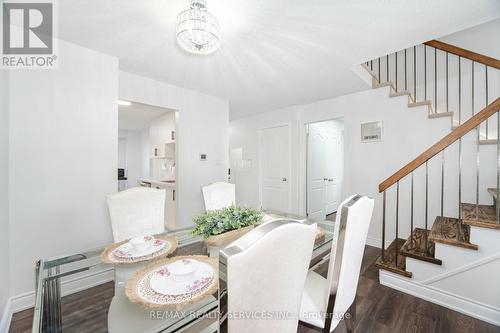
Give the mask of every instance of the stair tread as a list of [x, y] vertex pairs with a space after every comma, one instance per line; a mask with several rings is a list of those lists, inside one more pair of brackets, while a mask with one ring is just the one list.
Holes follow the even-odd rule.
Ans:
[[[437, 216], [429, 234], [429, 240], [450, 245], [453, 245], [470, 249], [477, 250], [478, 246], [469, 242], [470, 236], [470, 226], [462, 223], [456, 218], [445, 217], [441, 216]], [[459, 224], [460, 230], [460, 236], [457, 240], [457, 224]]]
[[436, 113], [430, 113], [428, 117], [432, 119], [434, 118], [449, 117], [453, 117], [454, 113], [452, 112], [438, 112]]
[[428, 100], [423, 101], [413, 102], [408, 103], [408, 107], [413, 107], [424, 106], [428, 106], [432, 105], [432, 102]]
[[479, 205], [468, 203], [461, 203], [461, 213], [462, 221], [464, 224], [495, 229], [500, 229], [500, 225], [497, 221], [496, 216], [496, 209], [494, 205]]
[[392, 97], [409, 96], [411, 95], [411, 92], [407, 90], [402, 90], [404, 91], [392, 92], [391, 92], [389, 96]]
[[426, 246], [426, 236], [428, 240], [429, 232], [431, 231], [419, 228], [415, 228], [410, 236], [401, 248], [401, 254], [408, 257], [421, 260], [440, 265], [443, 264], [441, 260], [435, 258], [435, 244], [433, 241], [427, 240], [427, 251], [425, 250]]
[[377, 259], [376, 264], [377, 267], [406, 277], [411, 277], [413, 273], [406, 271], [406, 265], [405, 258], [400, 252], [398, 256], [397, 265], [396, 264], [396, 247], [401, 248], [406, 241], [406, 240], [399, 238], [395, 239], [385, 251], [385, 261], [383, 261], [381, 256]]

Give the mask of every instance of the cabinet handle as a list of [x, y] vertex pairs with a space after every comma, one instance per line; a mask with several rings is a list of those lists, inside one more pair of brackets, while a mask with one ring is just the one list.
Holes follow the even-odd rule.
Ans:
[[173, 201], [175, 201], [175, 190], [173, 190], [172, 194], [173, 192]]

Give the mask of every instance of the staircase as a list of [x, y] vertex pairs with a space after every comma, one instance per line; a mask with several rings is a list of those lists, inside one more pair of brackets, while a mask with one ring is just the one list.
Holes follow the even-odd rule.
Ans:
[[[483, 265], [495, 263], [494, 270], [500, 272], [500, 241], [500, 145], [498, 141], [500, 130], [500, 60], [492, 58], [437, 41], [429, 42], [366, 62], [362, 65], [371, 76], [373, 88], [390, 87], [389, 98], [408, 98], [408, 107], [424, 109], [430, 119], [450, 117], [450, 133], [381, 183], [378, 188], [383, 197], [382, 244], [381, 254], [375, 263], [381, 270], [380, 276], [381, 282], [403, 290], [414, 282], [416, 289], [429, 287], [433, 282], [454, 278], [453, 284], [467, 283], [465, 273]], [[498, 303], [494, 297], [488, 306], [489, 295], [479, 297], [478, 306], [487, 306], [480, 315], [469, 309], [462, 309], [455, 304], [455, 309], [491, 322], [500, 326], [500, 289], [496, 288], [492, 293], [498, 293]], [[456, 294], [441, 283], [438, 289], [445, 294]], [[475, 298], [473, 294], [458, 296], [464, 299]], [[442, 305], [454, 307], [443, 301], [439, 301]], [[415, 296], [430, 298], [422, 295], [414, 291]], [[489, 288], [487, 281], [483, 288]], [[438, 290], [432, 285], [432, 292]]]

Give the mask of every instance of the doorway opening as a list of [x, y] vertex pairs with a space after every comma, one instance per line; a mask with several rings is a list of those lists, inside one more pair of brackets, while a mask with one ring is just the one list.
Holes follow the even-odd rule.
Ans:
[[176, 165], [178, 151], [176, 147], [178, 111], [131, 101], [119, 101], [118, 113], [119, 117], [118, 123], [119, 127], [118, 140], [118, 192], [134, 187], [149, 187], [166, 191], [165, 214], [165, 227], [169, 230], [175, 229], [176, 223], [176, 206], [175, 193], [177, 188]]
[[307, 142], [306, 145], [306, 211], [309, 218], [316, 221], [322, 221], [332, 216], [336, 212], [341, 201], [344, 176], [344, 122], [342, 118], [305, 124]]

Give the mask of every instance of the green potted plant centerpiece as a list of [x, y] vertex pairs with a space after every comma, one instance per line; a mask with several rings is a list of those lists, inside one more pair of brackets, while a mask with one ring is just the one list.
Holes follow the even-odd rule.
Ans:
[[218, 254], [219, 248], [237, 239], [252, 229], [257, 224], [261, 222], [263, 215], [261, 211], [245, 206], [232, 205], [225, 208], [208, 211], [194, 218], [193, 221], [196, 225], [193, 231], [193, 235], [201, 236], [206, 242], [209, 247], [211, 254], [215, 254], [215, 249]]

